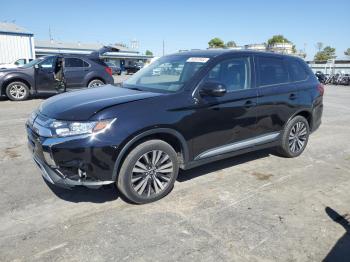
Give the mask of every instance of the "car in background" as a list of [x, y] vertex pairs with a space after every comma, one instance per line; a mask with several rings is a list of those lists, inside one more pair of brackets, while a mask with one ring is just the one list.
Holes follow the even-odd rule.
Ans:
[[112, 74], [115, 75], [113, 74], [121, 75], [121, 68], [116, 65], [112, 62], [106, 62], [106, 63], [112, 70]]
[[11, 63], [8, 63], [0, 64], [0, 69], [15, 68], [22, 66], [32, 61], [34, 59], [22, 58], [20, 59], [19, 59]]
[[135, 62], [137, 63], [131, 63], [127, 66], [124, 67], [124, 68], [126, 72], [126, 74], [133, 74], [140, 70], [142, 67], [143, 69], [144, 64], [140, 62]]
[[113, 84], [112, 69], [105, 64], [99, 57], [98, 52], [95, 52], [90, 55], [63, 55], [46, 56], [32, 61], [18, 68], [6, 69], [0, 70], [0, 96], [6, 95], [10, 100], [17, 101], [26, 100], [30, 95], [43, 94], [52, 94], [61, 93], [67, 91], [80, 89], [86, 87], [90, 88], [107, 84]]

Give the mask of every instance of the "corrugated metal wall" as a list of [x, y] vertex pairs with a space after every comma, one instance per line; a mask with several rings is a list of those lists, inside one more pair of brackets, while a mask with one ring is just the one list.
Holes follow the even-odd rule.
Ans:
[[33, 36], [25, 35], [8, 34], [4, 33], [0, 33], [0, 63], [9, 63], [21, 58], [25, 58], [29, 59], [30, 58], [35, 59], [34, 43]]

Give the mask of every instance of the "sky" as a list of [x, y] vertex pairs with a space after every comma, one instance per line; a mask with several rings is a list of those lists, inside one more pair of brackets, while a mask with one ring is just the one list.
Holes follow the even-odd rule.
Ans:
[[276, 34], [282, 34], [296, 45], [297, 49], [305, 50], [307, 54], [307, 59], [312, 59], [316, 51], [316, 43], [321, 42], [336, 48], [336, 55], [340, 58], [345, 58], [344, 51], [350, 47], [350, 25], [349, 0], [318, 1], [314, 0], [293, 0], [289, 1], [249, 0], [242, 1], [216, 0], [174, 0], [170, 1], [162, 0], [126, 0], [122, 1], [102, 0], [80, 1], [68, 0], [50, 1], [0, 0], [0, 21], [12, 21], [34, 33], [37, 40], [49, 40], [49, 26], [54, 40], [61, 41], [112, 44], [110, 43], [123, 42], [129, 45], [132, 39], [139, 41], [139, 48], [142, 53], [148, 48], [157, 56], [161, 56], [164, 42], [166, 55], [182, 49], [204, 49], [208, 47], [208, 41], [214, 37], [218, 37], [226, 42], [232, 40], [241, 45], [266, 42], [272, 36]]

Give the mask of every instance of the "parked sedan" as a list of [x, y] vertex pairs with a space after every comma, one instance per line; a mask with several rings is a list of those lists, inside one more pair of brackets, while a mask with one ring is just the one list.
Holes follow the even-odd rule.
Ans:
[[121, 68], [117, 66], [112, 62], [106, 62], [106, 63], [112, 70], [112, 74], [115, 75], [113, 74], [121, 75]]
[[45, 93], [60, 93], [71, 90], [79, 89], [85, 87], [94, 87], [106, 84], [113, 84], [112, 69], [105, 64], [99, 57], [99, 53], [95, 52], [88, 56], [76, 55], [60, 55], [43, 57], [35, 60], [18, 68], [0, 70], [0, 96], [5, 95], [10, 99], [14, 101], [19, 101], [27, 99], [29, 95]]

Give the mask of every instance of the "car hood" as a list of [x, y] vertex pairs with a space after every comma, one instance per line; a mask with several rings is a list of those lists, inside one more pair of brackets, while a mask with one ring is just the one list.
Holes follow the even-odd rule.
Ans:
[[64, 93], [64, 94], [57, 95], [48, 99], [42, 103], [39, 109], [40, 113], [50, 118], [69, 121], [82, 121], [87, 120], [97, 113], [105, 108], [134, 101], [145, 99], [161, 95], [160, 93], [153, 93], [144, 91], [140, 91], [109, 85], [105, 85], [105, 86]]

